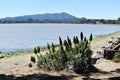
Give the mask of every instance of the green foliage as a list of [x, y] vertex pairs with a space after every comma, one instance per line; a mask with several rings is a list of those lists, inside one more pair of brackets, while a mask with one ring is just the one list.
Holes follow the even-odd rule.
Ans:
[[62, 41], [60, 36], [59, 38], [59, 42], [62, 47]]
[[67, 35], [67, 39], [69, 47], [72, 47], [72, 44], [70, 39]]
[[40, 53], [40, 46], [38, 46], [34, 48], [34, 52], [35, 54]]
[[38, 46], [36, 48], [38, 54], [40, 51], [40, 46]]
[[93, 39], [92, 34], [90, 34], [90, 39], [89, 37], [90, 41], [92, 41], [92, 37]]
[[31, 56], [30, 60], [31, 58], [31, 62], [35, 63], [36, 61], [35, 57], [33, 56]]
[[53, 43], [52, 44], [52, 51], [55, 52], [55, 47]]
[[79, 40], [77, 36], [75, 37], [76, 39], [76, 43], [79, 44]]
[[35, 46], [34, 51], [34, 53], [37, 54], [37, 48]]
[[82, 42], [83, 39], [83, 33], [81, 31], [80, 36]]
[[57, 47], [57, 50], [53, 43], [52, 43], [51, 47], [48, 43], [47, 45], [47, 49], [48, 47], [49, 52], [43, 55], [44, 54], [39, 53], [38, 49], [36, 48], [34, 49], [34, 53], [36, 53], [38, 59], [37, 64], [40, 69], [49, 70], [58, 70], [56, 71], [60, 70], [69, 69], [70, 66], [73, 66], [73, 70], [76, 71], [80, 71], [84, 72], [87, 71], [88, 67], [90, 67], [92, 65], [91, 62], [91, 57], [92, 51], [90, 49], [90, 43], [92, 40], [92, 35], [91, 33], [89, 41], [86, 37], [85, 38], [83, 34], [82, 31], [80, 35], [81, 41], [79, 40], [77, 36], [74, 36], [73, 39], [73, 44], [71, 41], [69, 37], [67, 35], [67, 40], [63, 40], [65, 41], [63, 43], [60, 36], [59, 39], [59, 47]]
[[116, 52], [113, 58], [113, 61], [119, 63], [120, 63], [120, 52]]

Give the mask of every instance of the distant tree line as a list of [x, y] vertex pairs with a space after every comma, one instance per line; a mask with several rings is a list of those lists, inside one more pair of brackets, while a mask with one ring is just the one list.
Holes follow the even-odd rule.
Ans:
[[49, 19], [43, 20], [35, 20], [31, 18], [30, 19], [24, 20], [0, 20], [1, 25], [2, 24], [9, 23], [75, 23], [77, 21], [70, 21], [64, 20], [60, 21], [54, 20], [47, 20]]
[[0, 19], [0, 24], [13, 23], [65, 23], [78, 24], [120, 24], [120, 18], [117, 19], [119, 20], [112, 20], [98, 19], [87, 19], [83, 17], [84, 18], [80, 18], [80, 19], [76, 21], [72, 20], [74, 21], [70, 20], [72, 21], [63, 20], [57, 21], [59, 20], [35, 20], [31, 18], [26, 20], [6, 20]]
[[117, 19], [119, 20], [111, 20], [99, 19], [89, 19], [83, 18], [79, 20], [75, 23], [86, 24], [120, 24], [120, 18]]
[[120, 21], [120, 17], [119, 16], [118, 21]]

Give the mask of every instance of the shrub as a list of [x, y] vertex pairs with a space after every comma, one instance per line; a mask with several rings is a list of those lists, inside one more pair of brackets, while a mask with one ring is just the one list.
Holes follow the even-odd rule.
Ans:
[[32, 67], [32, 63], [29, 63], [28, 66], [29, 67], [31, 68]]
[[49, 52], [45, 54], [44, 55], [39, 52], [41, 50], [37, 50], [37, 46], [35, 49], [34, 47], [34, 52], [37, 56], [38, 59], [37, 64], [40, 69], [49, 70], [63, 70], [67, 69], [68, 70], [72, 65], [73, 67], [72, 69], [76, 72], [83, 72], [90, 71], [92, 66], [91, 62], [91, 58], [92, 52], [90, 49], [90, 43], [92, 40], [92, 34], [90, 34], [90, 36], [89, 40], [85, 38], [82, 32], [80, 34], [80, 39], [76, 36], [73, 37], [73, 43], [72, 43], [70, 38], [67, 35], [67, 39], [62, 42], [62, 40], [60, 36], [59, 39], [59, 46], [56, 48], [58, 48], [57, 50], [53, 43], [52, 43], [51, 47], [48, 43], [47, 46]]
[[33, 56], [31, 56], [31, 62], [35, 63], [36, 61], [35, 57]]
[[120, 52], [116, 52], [112, 60], [115, 62], [120, 63]]

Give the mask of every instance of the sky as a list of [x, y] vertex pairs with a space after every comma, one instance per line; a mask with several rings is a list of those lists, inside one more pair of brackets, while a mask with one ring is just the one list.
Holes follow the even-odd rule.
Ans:
[[40, 14], [47, 13], [58, 13], [65, 12], [80, 18], [82, 17], [96, 19], [118, 19], [116, 18], [120, 17], [120, 0], [0, 0], [0, 18], [8, 17], [12, 17], [26, 15]]

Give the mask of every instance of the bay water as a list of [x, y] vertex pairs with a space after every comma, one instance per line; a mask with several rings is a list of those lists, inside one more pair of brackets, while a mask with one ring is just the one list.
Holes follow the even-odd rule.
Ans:
[[80, 34], [81, 30], [84, 34], [84, 35], [88, 37], [90, 34], [91, 32], [93, 35], [93, 37], [97, 37], [96, 36], [109, 34], [118, 31], [120, 31], [120, 25], [100, 25], [84, 24], [0, 24], [0, 50], [1, 52], [5, 52], [14, 51], [18, 49], [23, 50], [28, 49], [32, 49], [36, 46], [46, 46], [48, 42], [49, 43], [51, 44], [52, 42], [56, 44], [60, 43], [59, 42], [59, 36], [64, 40], [68, 36], [72, 39], [73, 36], [80, 36]]

